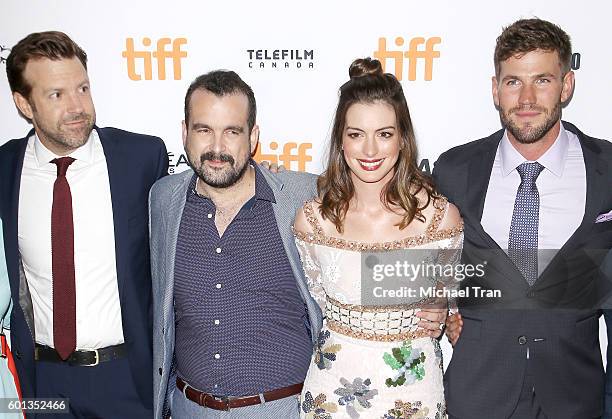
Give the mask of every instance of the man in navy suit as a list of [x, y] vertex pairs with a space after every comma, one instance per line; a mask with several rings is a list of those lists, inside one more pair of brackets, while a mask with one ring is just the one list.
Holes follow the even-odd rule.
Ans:
[[574, 89], [574, 74], [571, 70], [571, 43], [568, 34], [555, 24], [539, 19], [521, 19], [506, 27], [497, 39], [494, 57], [495, 75], [492, 79], [492, 95], [504, 128], [488, 137], [453, 148], [440, 156], [433, 170], [437, 186], [460, 210], [465, 224], [463, 262], [473, 264], [486, 263], [485, 275], [462, 280], [462, 288], [475, 286], [502, 292], [499, 299], [458, 298], [459, 315], [449, 316], [447, 332], [454, 345], [452, 358], [445, 374], [445, 390], [448, 414], [450, 419], [557, 419], [598, 418], [602, 417], [605, 379], [599, 343], [600, 301], [610, 295], [611, 273], [602, 268], [602, 262], [612, 245], [612, 143], [587, 136], [574, 125], [561, 120], [562, 109], [571, 99]]
[[86, 67], [86, 53], [61, 31], [29, 34], [13, 48], [7, 60], [7, 75], [17, 109], [34, 127], [24, 138], [12, 140], [0, 147], [0, 212], [5, 225], [4, 238], [14, 308], [11, 320], [12, 344], [24, 397], [63, 397], [69, 399], [69, 412], [65, 417], [129, 418], [152, 418], [152, 325], [147, 196], [152, 184], [167, 173], [168, 162], [166, 149], [161, 139], [110, 128], [95, 127], [95, 114]]

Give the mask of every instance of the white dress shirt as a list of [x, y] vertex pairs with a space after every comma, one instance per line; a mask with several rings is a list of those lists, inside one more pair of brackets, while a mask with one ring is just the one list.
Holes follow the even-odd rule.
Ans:
[[[562, 247], [583, 221], [586, 199], [586, 171], [581, 147], [577, 135], [565, 130], [562, 124], [559, 135], [551, 147], [537, 160], [544, 168], [536, 181], [540, 199], [538, 242], [538, 248], [552, 251], [539, 252], [538, 265], [539, 275], [544, 270], [558, 249]], [[527, 160], [516, 150], [505, 133], [497, 149], [487, 191], [481, 223], [485, 231], [507, 252], [510, 228], [516, 195], [521, 179], [516, 168]]]
[[[124, 343], [116, 270], [114, 227], [110, 187], [106, 161], [101, 142], [95, 129], [85, 144], [69, 155], [76, 160], [67, 169], [67, 179], [71, 189], [73, 212], [74, 234], [74, 254], [76, 293], [77, 349], [93, 349]], [[57, 176], [57, 166], [50, 161], [58, 157], [44, 146], [35, 134], [28, 141], [22, 170], [18, 216], [18, 239], [19, 249], [33, 305], [36, 342], [53, 347], [52, 257], [51, 252], [51, 213], [53, 197], [53, 186]]]

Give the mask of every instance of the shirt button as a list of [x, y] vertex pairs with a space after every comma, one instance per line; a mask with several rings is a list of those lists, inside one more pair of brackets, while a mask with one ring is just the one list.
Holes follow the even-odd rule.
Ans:
[[214, 322], [215, 325], [219, 325], [220, 323], [221, 322], [217, 319], [215, 319]]
[[221, 354], [217, 353], [215, 354], [214, 355], [215, 360], [216, 359], [220, 359], [220, 355]]
[[212, 218], [213, 214], [212, 216], [212, 213], [208, 213], [210, 214], [207, 214], [207, 218], [209, 219]]
[[221, 283], [217, 283], [216, 286], [217, 289], [221, 289], [222, 285]]
[[221, 253], [222, 249], [219, 247], [218, 247], [215, 249], [216, 253], [219, 253], [217, 254]]
[[218, 388], [218, 385], [216, 384], [215, 383], [214, 388]]
[[519, 336], [518, 341], [519, 345], [525, 345], [527, 342], [527, 338], [524, 336]]

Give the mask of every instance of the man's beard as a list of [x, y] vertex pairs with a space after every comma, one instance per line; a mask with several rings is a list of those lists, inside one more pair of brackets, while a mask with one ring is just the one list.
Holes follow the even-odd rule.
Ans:
[[[226, 188], [232, 186], [242, 178], [248, 167], [250, 154], [247, 154], [244, 158], [239, 160], [237, 164], [235, 160], [231, 155], [209, 151], [201, 155], [199, 159], [199, 165], [196, 165], [192, 158], [188, 155], [189, 164], [200, 179], [208, 185], [217, 188]], [[218, 169], [207, 167], [204, 162], [208, 160], [217, 160], [230, 163], [228, 168], [226, 165]]]
[[[519, 143], [526, 144], [531, 144], [537, 142], [547, 134], [559, 120], [561, 116], [561, 102], [558, 102], [550, 112], [545, 108], [537, 106], [523, 107], [520, 106], [512, 108], [506, 112], [500, 109], [500, 116], [504, 126], [513, 136]], [[510, 117], [514, 112], [532, 110], [544, 113], [547, 117], [545, 121], [539, 125], [535, 126], [528, 124], [522, 128], [517, 125]]]
[[[44, 136], [48, 141], [59, 147], [67, 149], [75, 149], [84, 145], [88, 140], [95, 123], [95, 116], [83, 112], [66, 118], [58, 123], [55, 129], [51, 129], [47, 126], [43, 124], [37, 124], [36, 127]], [[74, 122], [77, 121], [83, 121], [86, 123], [76, 130], [69, 129], [67, 130], [63, 129], [65, 123]]]

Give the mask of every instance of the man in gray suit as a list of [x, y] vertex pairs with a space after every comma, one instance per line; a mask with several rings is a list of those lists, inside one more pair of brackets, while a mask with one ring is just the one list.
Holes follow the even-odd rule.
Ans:
[[154, 398], [155, 418], [167, 417], [171, 413], [173, 418], [215, 418], [230, 417], [284, 419], [298, 417], [298, 398], [322, 320], [321, 310], [309, 294], [291, 229], [295, 211], [316, 194], [315, 176], [301, 173], [283, 172], [273, 176], [256, 165], [251, 158], [257, 146], [260, 128], [255, 124], [256, 106], [253, 90], [233, 71], [214, 71], [197, 78], [188, 89], [185, 100], [185, 119], [183, 123], [183, 140], [191, 170], [172, 176], [154, 185], [150, 194], [151, 230], [151, 252], [154, 305]]

